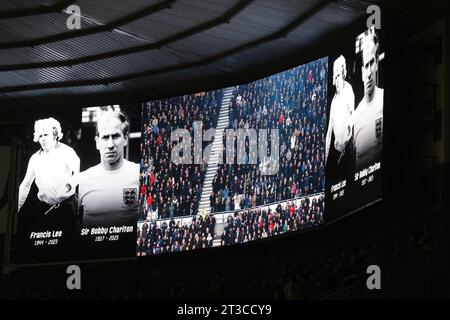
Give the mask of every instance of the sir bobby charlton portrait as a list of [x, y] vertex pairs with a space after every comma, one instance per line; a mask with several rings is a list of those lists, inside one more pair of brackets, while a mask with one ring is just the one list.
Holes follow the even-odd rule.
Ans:
[[128, 143], [129, 135], [129, 121], [127, 116], [124, 112], [116, 111], [108, 111], [101, 114], [96, 125], [96, 147], [100, 154], [100, 163], [88, 169], [80, 174], [79, 183], [79, 207], [83, 217], [82, 227], [132, 226], [136, 224], [138, 208], [139, 164], [124, 159], [124, 150]]
[[383, 118], [383, 89], [378, 87], [379, 46], [379, 41], [374, 29], [372, 28], [366, 32], [362, 38], [362, 78], [364, 85], [364, 95], [361, 101], [360, 101], [354, 114], [354, 127], [356, 162], [356, 170], [362, 170], [382, 159]]

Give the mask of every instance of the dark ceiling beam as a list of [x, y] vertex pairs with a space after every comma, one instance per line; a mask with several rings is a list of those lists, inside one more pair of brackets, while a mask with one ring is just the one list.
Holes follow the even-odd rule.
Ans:
[[55, 34], [38, 38], [16, 41], [4, 42], [0, 42], [0, 49], [10, 49], [26, 47], [34, 47], [45, 44], [72, 39], [99, 33], [111, 31], [121, 26], [168, 8], [170, 8], [177, 0], [166, 0], [147, 7], [111, 22], [106, 24], [92, 27]]
[[11, 10], [0, 12], [0, 19], [6, 19], [19, 18], [29, 16], [45, 14], [56, 12], [60, 12], [72, 4], [76, 2], [76, 0], [62, 0], [52, 5], [48, 5], [30, 8]]
[[138, 103], [190, 94], [194, 92], [206, 91], [244, 84], [293, 68], [321, 57], [324, 57], [336, 52], [335, 50], [343, 45], [342, 41], [353, 41], [353, 35], [360, 34], [367, 18], [363, 16], [348, 25], [338, 27], [299, 48], [293, 50], [267, 61], [261, 61], [238, 70], [223, 74], [198, 78], [193, 80], [185, 79], [175, 80], [171, 86], [161, 85], [150, 77], [143, 79], [145, 85], [112, 92], [99, 91], [88, 93], [64, 94], [63, 92], [51, 94], [46, 91], [35, 91], [31, 95], [23, 96], [21, 92], [6, 94], [0, 94], [0, 111], [9, 108], [14, 112], [19, 108], [37, 108], [52, 107], [77, 108], [91, 106]]
[[150, 50], [161, 49], [162, 47], [204, 31], [225, 23], [229, 23], [233, 17], [250, 5], [255, 0], [241, 0], [219, 17], [206, 22], [194, 27], [190, 28], [171, 36], [153, 43], [127, 48], [107, 52], [73, 59], [69, 59], [54, 61], [49, 61], [34, 63], [7, 65], [0, 66], [0, 71], [12, 71], [44, 68], [65, 67], [111, 58]]
[[298, 17], [287, 25], [279, 30], [269, 35], [240, 46], [236, 47], [198, 61], [156, 69], [135, 73], [112, 77], [101, 79], [93, 79], [69, 81], [57, 82], [50, 82], [32, 85], [25, 85], [4, 87], [0, 88], [0, 93], [4, 93], [35, 90], [83, 86], [98, 85], [106, 85], [131, 80], [137, 78], [149, 76], [192, 68], [205, 66], [211, 63], [252, 48], [262, 44], [266, 43], [285, 37], [293, 30], [312, 16], [320, 11], [328, 5], [332, 0], [322, 0], [321, 2], [303, 14]]

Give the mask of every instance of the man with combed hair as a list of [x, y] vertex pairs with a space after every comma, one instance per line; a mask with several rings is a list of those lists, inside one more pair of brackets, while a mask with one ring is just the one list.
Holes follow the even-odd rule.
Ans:
[[62, 135], [60, 123], [54, 118], [36, 120], [34, 127], [34, 142], [39, 142], [41, 147], [30, 159], [25, 177], [20, 185], [19, 189], [18, 210], [20, 214], [29, 194], [33, 180], [38, 188], [37, 197], [40, 201], [39, 208], [28, 208], [47, 216], [54, 216], [61, 215], [61, 211], [73, 211], [71, 205], [68, 200], [74, 196], [75, 192], [75, 188], [72, 181], [74, 175], [79, 174], [80, 160], [74, 150], [70, 147], [60, 142]]
[[100, 154], [101, 163], [81, 173], [79, 183], [79, 206], [83, 216], [83, 227], [89, 227], [135, 225], [137, 220], [138, 206], [139, 164], [124, 159], [124, 150], [128, 143], [129, 133], [129, 121], [125, 113], [116, 111], [108, 111], [101, 114], [96, 124], [96, 147]]
[[383, 117], [383, 89], [378, 87], [378, 66], [379, 60], [378, 51], [379, 45], [377, 36], [374, 29], [369, 29], [362, 40], [362, 79], [364, 83], [364, 96], [360, 102], [354, 114], [354, 128], [356, 159], [355, 163], [357, 170], [361, 170], [381, 160], [382, 156]]

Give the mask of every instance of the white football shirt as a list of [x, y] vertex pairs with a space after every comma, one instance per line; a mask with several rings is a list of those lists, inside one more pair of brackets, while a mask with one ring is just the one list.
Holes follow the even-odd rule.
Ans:
[[119, 169], [112, 171], [108, 171], [103, 168], [102, 164], [97, 165], [81, 173], [79, 183], [79, 205], [83, 210], [83, 227], [104, 226], [112, 226], [133, 225], [137, 222], [138, 202], [139, 174], [140, 168], [139, 164], [124, 160], [123, 165]]
[[373, 100], [369, 103], [366, 102], [365, 98], [362, 99], [354, 113], [354, 131], [356, 155], [356, 169], [363, 169], [377, 161], [380, 161], [382, 156], [383, 121], [383, 89], [377, 88], [376, 86]]
[[[72, 175], [78, 173], [80, 160], [72, 148], [62, 143], [58, 143], [57, 147], [56, 147], [47, 153], [41, 150], [38, 151], [30, 158], [29, 165], [35, 175], [35, 182], [39, 190], [37, 195], [40, 201], [44, 202], [50, 205], [56, 204], [60, 202], [59, 193], [60, 189], [72, 179]], [[72, 190], [66, 194], [66, 197], [72, 196], [75, 190]], [[29, 194], [27, 191], [25, 197]]]
[[355, 99], [352, 87], [349, 83], [345, 81], [345, 85], [339, 95], [335, 94], [331, 103], [330, 113], [333, 120], [333, 130], [335, 137], [334, 146], [337, 151], [341, 153], [345, 150], [347, 144], [351, 138], [352, 134], [351, 127], [351, 118], [354, 108]]

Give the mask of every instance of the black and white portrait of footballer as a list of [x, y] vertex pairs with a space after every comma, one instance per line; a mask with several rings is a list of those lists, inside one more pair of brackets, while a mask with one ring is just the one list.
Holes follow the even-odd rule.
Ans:
[[355, 144], [355, 164], [356, 170], [362, 170], [381, 161], [382, 157], [383, 133], [383, 104], [384, 90], [380, 86], [379, 76], [380, 48], [379, 38], [373, 26], [359, 37], [356, 44], [361, 58], [361, 76], [364, 90], [364, 94], [358, 103], [357, 107], [353, 116]]
[[33, 135], [34, 149], [38, 144], [37, 149], [30, 157], [27, 165], [25, 175], [19, 186], [18, 199], [18, 242], [22, 247], [33, 246], [34, 241], [41, 238], [45, 234], [56, 234], [53, 247], [57, 249], [70, 244], [75, 240], [77, 208], [76, 187], [74, 180], [80, 169], [80, 160], [73, 148], [62, 142], [63, 132], [59, 121], [52, 117], [39, 119], [34, 122], [34, 130]]
[[379, 32], [371, 27], [356, 37], [337, 54], [329, 58], [328, 111], [328, 127], [326, 137], [326, 204], [328, 221], [339, 218], [381, 198], [381, 182], [382, 164], [384, 91], [382, 83], [382, 63], [384, 59]]
[[130, 122], [124, 111], [102, 111], [96, 123], [95, 138], [95, 145], [100, 157], [101, 162], [80, 173], [79, 181], [79, 205], [82, 216], [82, 227], [115, 226], [119, 227], [123, 225], [132, 226], [136, 224], [138, 210], [139, 164], [125, 159], [125, 148], [129, 142]]
[[95, 236], [90, 232], [88, 237], [82, 237], [82, 228], [105, 227], [108, 231], [111, 226], [124, 233], [114, 236], [115, 242], [103, 241], [100, 252], [110, 257], [123, 256], [123, 252], [133, 253], [139, 201], [139, 156], [140, 134], [136, 134], [130, 139], [130, 121], [126, 111], [131, 111], [134, 120], [140, 116], [140, 104], [121, 107], [90, 107], [96, 117], [83, 117], [82, 109], [51, 112], [47, 110], [40, 110], [36, 114], [30, 113], [26, 120], [29, 126], [24, 135], [23, 154], [26, 164], [21, 170], [23, 175], [18, 192], [15, 250], [16, 259], [22, 263], [102, 257], [96, 248]]

